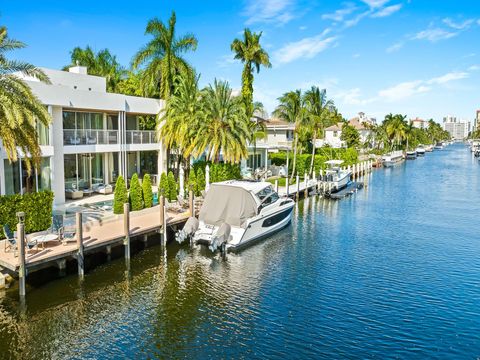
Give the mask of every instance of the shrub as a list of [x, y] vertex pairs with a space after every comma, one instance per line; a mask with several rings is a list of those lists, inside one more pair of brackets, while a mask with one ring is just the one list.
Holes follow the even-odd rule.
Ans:
[[114, 214], [123, 214], [124, 208], [124, 203], [128, 203], [128, 195], [125, 182], [123, 177], [120, 175], [117, 179], [115, 187], [114, 196], [113, 210]]
[[165, 172], [161, 174], [159, 188], [159, 195], [163, 195], [164, 197], [168, 197], [169, 192], [168, 179], [166, 174]]
[[131, 211], [135, 211], [142, 210], [143, 208], [143, 203], [142, 188], [140, 185], [139, 179], [138, 178], [138, 174], [134, 173], [131, 179], [129, 195], [130, 208], [131, 206]]
[[[25, 212], [25, 232], [29, 233], [46, 230], [51, 225], [52, 209], [54, 194], [50, 191], [39, 191], [41, 192], [31, 193], [0, 196], [0, 226], [7, 224], [14, 231], [18, 222], [16, 215], [16, 213], [21, 211]], [[3, 228], [0, 232], [0, 238], [4, 238]]]
[[171, 201], [175, 201], [177, 198], [177, 184], [174, 177], [173, 172], [170, 171], [168, 174], [168, 198]]
[[188, 184], [188, 190], [192, 189], [195, 195], [198, 193], [198, 186], [194, 168], [191, 168], [189, 173]]
[[197, 196], [201, 194], [201, 191], [205, 190], [206, 185], [206, 181], [204, 172], [203, 172], [202, 168], [198, 168], [196, 176], [197, 180], [197, 192], [196, 194]]
[[145, 174], [143, 178], [142, 184], [143, 196], [144, 207], [146, 208], [150, 208], [152, 206], [153, 202], [153, 198], [152, 185], [151, 178], [149, 174]]

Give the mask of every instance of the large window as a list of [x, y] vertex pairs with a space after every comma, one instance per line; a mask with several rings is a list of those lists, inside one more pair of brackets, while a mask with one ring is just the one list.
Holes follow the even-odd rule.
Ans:
[[10, 164], [9, 160], [4, 160], [5, 186], [5, 192], [7, 195], [16, 194], [21, 194], [43, 190], [49, 190], [51, 187], [51, 171], [50, 158], [42, 158], [41, 160], [39, 169], [32, 169], [30, 174], [28, 173], [25, 160], [21, 160]]
[[76, 145], [85, 144], [90, 145], [105, 142], [103, 131], [98, 131], [104, 129], [103, 118], [103, 114], [101, 113], [78, 112], [64, 111], [63, 114], [64, 143], [68, 145]]
[[36, 123], [36, 127], [38, 138], [39, 145], [50, 145], [49, 138], [49, 127], [44, 125], [42, 122], [38, 121]]
[[68, 154], [64, 155], [64, 165], [65, 189], [90, 189], [95, 184], [104, 183], [105, 179], [104, 174], [104, 158], [105, 154], [101, 153], [92, 154], [88, 153], [84, 154]]
[[141, 152], [140, 153], [140, 171], [142, 176], [148, 173], [149, 174], [158, 174], [158, 152], [156, 151], [143, 151]]
[[109, 182], [112, 184], [116, 183], [117, 179], [119, 175], [119, 154], [117, 153], [107, 153], [106, 156], [108, 176]]

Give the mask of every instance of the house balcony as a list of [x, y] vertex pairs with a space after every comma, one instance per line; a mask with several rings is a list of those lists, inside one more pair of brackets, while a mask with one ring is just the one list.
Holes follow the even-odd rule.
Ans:
[[82, 130], [68, 129], [64, 131], [64, 145], [70, 146], [89, 145], [114, 145], [119, 144], [120, 138], [118, 130], [98, 130], [92, 129]]
[[127, 130], [126, 133], [126, 144], [130, 144], [134, 145], [141, 144], [157, 144], [158, 142], [156, 139], [156, 132], [154, 131], [136, 130]]

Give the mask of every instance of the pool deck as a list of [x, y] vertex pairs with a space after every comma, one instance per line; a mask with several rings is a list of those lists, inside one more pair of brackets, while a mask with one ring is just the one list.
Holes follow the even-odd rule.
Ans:
[[[122, 245], [125, 238], [123, 215], [117, 215], [107, 221], [101, 221], [101, 220], [89, 222], [83, 225], [83, 239], [84, 253], [91, 253], [103, 251], [109, 246]], [[61, 243], [58, 241], [52, 241], [45, 244], [44, 250], [41, 245], [30, 250], [26, 250], [26, 269], [32, 271], [48, 266], [54, 265], [56, 262], [63, 261], [70, 258], [76, 258], [78, 251], [78, 247], [75, 238], [73, 242]], [[139, 211], [130, 213], [130, 237], [152, 234], [160, 230], [160, 205], [155, 207]], [[20, 265], [20, 260], [18, 254], [10, 251], [5, 252], [5, 239], [0, 242], [0, 266], [13, 272], [18, 273]], [[167, 211], [167, 226], [174, 226], [182, 223], [186, 221], [190, 215], [189, 210], [187, 209], [182, 212]], [[28, 240], [39, 233], [26, 235]]]

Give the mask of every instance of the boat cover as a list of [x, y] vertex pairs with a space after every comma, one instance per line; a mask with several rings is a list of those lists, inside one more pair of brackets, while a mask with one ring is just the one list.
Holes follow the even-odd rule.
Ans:
[[230, 224], [232, 226], [242, 227], [246, 225], [246, 220], [257, 215], [257, 205], [251, 193], [241, 187], [212, 184], [207, 193], [198, 218], [206, 224], [218, 226], [224, 223]]

